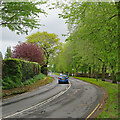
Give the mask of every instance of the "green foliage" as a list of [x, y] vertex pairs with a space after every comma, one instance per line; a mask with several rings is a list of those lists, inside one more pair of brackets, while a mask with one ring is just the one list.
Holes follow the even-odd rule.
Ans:
[[22, 82], [23, 82], [28, 79], [31, 78], [36, 75], [40, 73], [41, 68], [39, 64], [34, 62], [25, 61], [21, 60], [22, 68], [21, 67], [22, 77]]
[[11, 58], [11, 54], [12, 56], [11, 51], [11, 47], [7, 47], [6, 53], [5, 54], [5, 58]]
[[40, 65], [37, 63], [33, 62], [25, 61], [21, 59], [16, 59], [11, 58], [7, 59], [4, 59], [2, 63], [2, 74], [3, 72], [2, 81], [3, 89], [8, 89], [17, 87], [22, 86], [24, 81], [26, 81], [26, 80], [34, 77], [34, 76], [39, 74], [41, 69], [40, 70]]
[[19, 78], [16, 78], [16, 82], [12, 80], [13, 79], [9, 77], [5, 77], [2, 83], [2, 88], [5, 89], [9, 89], [18, 87], [22, 86], [21, 81]]
[[26, 82], [23, 82], [24, 85], [28, 85], [34, 83], [39, 80], [43, 79], [45, 76], [45, 75], [41, 73], [37, 75], [30, 79], [25, 81]]
[[[107, 71], [115, 76], [118, 71], [119, 67], [119, 60], [118, 56], [119, 48], [118, 28], [118, 8], [116, 3], [112, 2], [113, 3], [105, 2], [79, 2], [73, 1], [75, 2], [71, 2], [68, 4], [60, 4], [60, 9], [61, 7], [63, 11], [60, 16], [64, 19], [66, 19], [66, 23], [68, 23], [68, 27], [70, 36], [65, 40], [69, 42], [67, 42], [63, 49], [63, 53], [62, 51], [60, 56], [59, 59], [57, 55], [56, 60], [57, 61], [62, 61], [62, 63], [56, 62], [55, 64], [57, 72], [63, 71], [67, 70], [66, 69], [66, 66], [72, 70], [73, 67], [76, 72], [81, 72], [81, 71], [85, 72], [89, 72], [89, 68], [91, 68], [92, 73], [95, 74], [100, 73], [104, 74], [105, 72], [105, 66], [107, 70]], [[112, 80], [116, 82], [115, 77], [114, 76]], [[58, 67], [63, 63], [62, 68]], [[71, 61], [70, 63], [67, 61]], [[64, 69], [63, 67], [65, 67], [65, 70]], [[70, 72], [69, 70], [66, 71]], [[104, 68], [104, 70], [101, 69]], [[66, 47], [69, 46], [71, 47]]]
[[73, 65], [72, 64], [72, 56], [71, 52], [72, 54], [71, 47], [72, 47], [70, 43], [71, 42], [67, 42], [69, 43], [63, 44], [63, 48], [61, 52], [55, 57], [53, 63], [54, 63], [55, 71], [60, 72], [72, 72]]
[[2, 52], [0, 52], [0, 61], [3, 59]]
[[120, 113], [119, 113], [118, 109], [119, 105], [118, 96], [119, 92], [118, 88], [119, 88], [118, 84], [114, 84], [110, 82], [105, 82], [100, 80], [96, 81], [95, 79], [91, 78], [79, 77], [75, 77], [75, 78], [86, 81], [87, 82], [88, 82], [104, 87], [108, 92], [108, 100], [106, 105], [103, 111], [99, 114], [98, 119], [109, 118], [107, 119], [111, 118], [116, 119], [118, 118]]
[[42, 73], [48, 74], [47, 73], [47, 66], [50, 61], [54, 59], [52, 58], [59, 52], [60, 52], [62, 44], [62, 43], [59, 42], [60, 39], [57, 37], [59, 36], [54, 33], [41, 32], [37, 32], [37, 33], [31, 35], [27, 37], [25, 38], [27, 38], [27, 42], [29, 43], [33, 43], [36, 44], [43, 49], [45, 59], [44, 62], [44, 66], [42, 68]]
[[2, 58], [2, 53], [0, 51], [0, 91], [1, 93], [1, 88], [2, 84], [1, 79], [2, 81], [2, 62], [3, 56]]
[[48, 64], [49, 60], [49, 58], [55, 56], [53, 55], [57, 54], [58, 50], [60, 50], [61, 46], [61, 43], [58, 41], [61, 40], [57, 37], [59, 36], [54, 33], [41, 32], [37, 32], [37, 33], [31, 35], [27, 37], [25, 38], [27, 38], [27, 42], [30, 43], [35, 43], [36, 44], [43, 49], [46, 60], [45, 58], [45, 64]]
[[1, 7], [2, 15], [2, 21], [1, 23], [2, 27], [7, 27], [12, 31], [16, 31], [17, 35], [18, 34], [22, 33], [20, 34], [26, 33], [27, 35], [28, 31], [29, 30], [35, 28], [39, 28], [40, 24], [38, 23], [39, 21], [39, 16], [40, 12], [42, 14], [46, 14], [46, 12], [40, 7], [38, 9], [38, 6], [41, 6], [41, 5], [46, 3], [46, 1], [40, 0], [38, 3], [37, 1], [31, 2], [7, 2], [3, 1], [0, 3], [2, 3]]
[[8, 58], [10, 59], [4, 59], [2, 62], [2, 75], [3, 79], [8, 77], [12, 79], [13, 79], [14, 83], [15, 82], [17, 77], [18, 78], [21, 80], [22, 78], [21, 67], [22, 67], [20, 63], [20, 60], [18, 59], [12, 59]]

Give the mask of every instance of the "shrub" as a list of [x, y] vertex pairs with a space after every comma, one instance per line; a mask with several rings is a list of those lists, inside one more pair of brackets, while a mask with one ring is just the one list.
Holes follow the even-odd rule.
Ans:
[[3, 81], [2, 84], [3, 85], [2, 88], [5, 89], [10, 89], [16, 87], [16, 83], [12, 81], [9, 77], [6, 77], [5, 80], [7, 81]]
[[21, 71], [21, 65], [19, 60], [15, 59], [14, 60], [12, 59], [5, 59], [7, 60], [3, 60], [2, 65], [2, 72], [3, 84], [2, 82], [3, 88], [8, 89], [16, 87], [21, 85], [22, 74]]
[[28, 80], [22, 83], [25, 85], [28, 85], [33, 83], [44, 78], [45, 76], [45, 75], [41, 73]]
[[[40, 73], [41, 68], [39, 64], [34, 62], [25, 61], [21, 59], [9, 58], [8, 59], [4, 59], [2, 63], [2, 67], [3, 75], [2, 77], [3, 81], [3, 87], [4, 89], [8, 89], [21, 86], [24, 85], [21, 83], [26, 81], [26, 80], [31, 78]], [[30, 83], [25, 83], [28, 84]]]

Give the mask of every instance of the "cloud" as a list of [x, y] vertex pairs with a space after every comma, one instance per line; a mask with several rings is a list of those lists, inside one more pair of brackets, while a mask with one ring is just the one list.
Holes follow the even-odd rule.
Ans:
[[0, 41], [0, 50], [2, 53], [2, 54], [4, 58], [7, 47], [12, 46], [11, 50], [12, 49], [13, 51], [13, 47], [16, 46], [17, 42], [16, 44], [16, 41], [10, 41], [4, 40], [6, 41]]
[[[62, 34], [66, 34], [67, 32], [67, 25], [65, 24], [65, 20], [64, 20], [61, 18], [59, 18], [58, 13], [61, 13], [61, 10], [59, 9], [48, 10], [47, 8], [43, 8], [46, 9], [48, 13], [47, 17], [44, 17], [46, 16], [40, 14], [40, 21], [41, 19], [40, 23], [46, 25], [44, 26], [40, 26], [40, 28], [38, 29], [34, 29], [30, 32], [29, 32], [28, 36], [29, 34], [30, 35], [37, 32], [37, 31], [44, 32], [42, 31], [47, 31], [49, 33], [53, 33], [57, 34], [60, 39], [61, 42], [64, 42], [66, 38], [62, 36]], [[15, 32], [11, 31], [7, 28], [2, 28], [2, 41], [0, 45], [0, 50], [2, 53], [4, 55], [8, 46], [12, 46], [11, 47], [13, 50], [13, 46], [17, 45], [18, 41], [24, 42], [25, 40], [26, 42], [26, 38], [25, 38], [27, 35], [17, 35]]]

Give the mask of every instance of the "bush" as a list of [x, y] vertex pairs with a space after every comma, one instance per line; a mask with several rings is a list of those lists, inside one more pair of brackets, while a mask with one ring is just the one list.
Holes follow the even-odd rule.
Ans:
[[14, 82], [15, 80], [15, 76], [20, 79], [22, 79], [21, 66], [20, 61], [17, 59], [5, 59], [7, 60], [3, 60], [2, 63], [2, 76], [3, 78], [8, 77], [13, 78]]
[[[40, 65], [38, 63], [26, 61], [22, 60], [23, 59], [7, 58], [9, 59], [4, 59], [2, 63], [2, 71], [3, 75], [2, 77], [3, 81], [2, 79], [3, 83], [2, 82], [3, 86], [3, 89], [9, 89], [21, 86], [23, 85], [22, 83], [26, 81], [28, 79], [33, 78], [34, 76], [39, 74], [41, 69]], [[27, 83], [25, 84], [30, 84], [30, 81], [29, 83], [25, 82]]]
[[25, 85], [28, 85], [33, 83], [44, 78], [46, 76], [44, 74], [40, 73], [41, 74], [37, 75], [30, 79], [22, 83]]
[[120, 73], [119, 71], [116, 75], [116, 79], [119, 83], [120, 81]]
[[22, 82], [23, 82], [28, 79], [32, 78], [34, 76], [39, 74], [40, 72], [40, 65], [38, 63], [26, 61], [21, 60], [22, 68], [21, 67], [22, 77]]

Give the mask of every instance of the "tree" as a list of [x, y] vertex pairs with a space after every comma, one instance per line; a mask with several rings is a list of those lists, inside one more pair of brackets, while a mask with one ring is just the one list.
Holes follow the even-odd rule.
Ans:
[[[101, 2], [95, 2], [97, 3], [91, 2], [71, 2], [68, 4], [62, 4], [61, 8], [63, 8], [63, 13], [59, 16], [65, 19], [66, 19], [66, 23], [68, 23], [68, 27], [70, 36], [66, 39], [72, 41], [72, 45], [73, 47], [71, 49], [73, 58], [74, 58], [72, 63], [75, 67], [76, 69], [77, 64], [80, 66], [85, 66], [81, 68], [83, 68], [87, 65], [89, 69], [89, 71], [93, 73], [97, 76], [98, 71], [103, 73], [103, 80], [105, 79], [105, 75], [106, 71], [112, 74], [112, 79], [116, 84], [116, 78], [115, 78], [117, 71], [118, 73], [119, 66], [118, 68], [119, 63], [118, 54], [119, 50], [118, 33], [119, 16], [118, 11], [119, 8], [117, 4], [113, 2], [109, 3]], [[79, 59], [79, 63], [77, 63], [77, 59]]]
[[6, 53], [5, 54], [5, 58], [10, 58], [12, 54], [11, 51], [11, 47], [7, 47]]
[[1, 27], [7, 27], [12, 31], [16, 31], [18, 35], [19, 34], [28, 33], [28, 30], [35, 28], [39, 28], [40, 24], [37, 22], [39, 22], [39, 18], [38, 20], [39, 16], [40, 18], [39, 13], [43, 14], [47, 14], [46, 13], [42, 8], [38, 8], [38, 4], [39, 6], [46, 3], [45, 0], [43, 3], [43, 0], [40, 0], [40, 2], [34, 2], [36, 1], [32, 2], [6, 2], [2, 1], [1, 3], [2, 3], [1, 9], [2, 21], [0, 24], [1, 25], [3, 26]]
[[52, 60], [52, 57], [60, 51], [61, 47], [61, 43], [58, 41], [61, 40], [57, 37], [59, 36], [54, 33], [48, 33], [44, 31], [45, 32], [38, 32], [29, 36], [26, 37], [27, 41], [27, 43], [33, 43], [37, 45], [42, 48], [44, 53], [45, 59], [44, 61], [45, 63], [43, 67], [44, 69], [45, 67], [45, 70], [42, 70], [46, 73], [44, 74], [47, 74], [47, 69], [46, 69], [48, 64], [51, 57]]
[[41, 65], [43, 65], [44, 61], [43, 63], [44, 57], [43, 53], [42, 48], [40, 48], [32, 43], [23, 43], [19, 42], [19, 44], [15, 46], [13, 51], [12, 54], [12, 58], [22, 58], [22, 59], [34, 62], [37, 62]]
[[1, 51], [0, 53], [0, 60], [1, 62], [3, 58], [2, 53]]
[[2, 80], [1, 82], [2, 78], [2, 60], [3, 58], [1, 50], [0, 53], [0, 87], [2, 84]]

